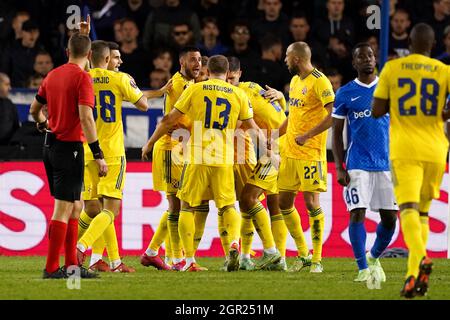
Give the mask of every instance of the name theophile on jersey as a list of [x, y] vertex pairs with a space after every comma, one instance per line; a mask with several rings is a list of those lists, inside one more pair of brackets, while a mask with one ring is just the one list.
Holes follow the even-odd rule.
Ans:
[[229, 87], [221, 86], [210, 84], [204, 84], [203, 86], [203, 90], [214, 91], [219, 91], [227, 93], [232, 93], [233, 91], [233, 89]]

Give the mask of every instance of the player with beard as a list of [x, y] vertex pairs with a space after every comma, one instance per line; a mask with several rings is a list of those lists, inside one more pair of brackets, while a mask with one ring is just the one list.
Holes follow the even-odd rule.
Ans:
[[[181, 240], [178, 231], [178, 223], [180, 211], [180, 201], [176, 196], [179, 185], [184, 162], [182, 151], [182, 144], [177, 140], [172, 139], [170, 134], [166, 134], [154, 145], [152, 153], [153, 157], [152, 167], [153, 181], [153, 189], [156, 191], [165, 191], [169, 204], [168, 210], [164, 212], [157, 229], [146, 251], [141, 257], [141, 264], [145, 266], [153, 266], [158, 269], [163, 270], [167, 270], [171, 267], [161, 259], [158, 255], [159, 246], [164, 242], [168, 232], [173, 256], [172, 269], [177, 270], [181, 270], [185, 263], [183, 257]], [[172, 78], [172, 83], [173, 87], [168, 91], [165, 97], [165, 102], [164, 115], [169, 114], [180, 96], [187, 87], [194, 83], [194, 79], [198, 77], [202, 64], [202, 58], [198, 48], [189, 46], [184, 48], [180, 53], [179, 60], [181, 68]], [[171, 129], [184, 128], [190, 130], [191, 122], [186, 115], [178, 119], [176, 126]], [[148, 160], [147, 155], [150, 151], [148, 143], [142, 149], [143, 160]]]
[[[331, 127], [332, 121], [331, 115], [334, 101], [334, 94], [331, 83], [325, 75], [311, 65], [311, 50], [305, 42], [295, 42], [287, 48], [285, 61], [291, 73], [295, 74], [290, 83], [289, 98], [289, 115], [280, 128], [280, 137], [286, 133], [284, 150], [281, 154], [281, 162], [278, 181], [280, 209], [287, 227], [296, 244], [299, 256], [289, 271], [299, 271], [306, 266], [311, 266], [310, 273], [321, 273], [323, 269], [321, 262], [324, 225], [324, 214], [319, 201], [320, 192], [325, 192], [327, 188], [327, 168], [326, 151], [327, 129]], [[302, 194], [308, 211], [313, 248], [313, 257], [309, 255], [308, 249], [301, 224], [300, 217], [294, 205], [294, 201], [299, 190]]]

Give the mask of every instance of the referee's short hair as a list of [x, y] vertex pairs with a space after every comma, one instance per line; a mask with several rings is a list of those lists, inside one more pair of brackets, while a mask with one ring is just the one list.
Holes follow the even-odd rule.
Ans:
[[210, 73], [213, 74], [217, 75], [226, 74], [229, 69], [229, 63], [226, 57], [222, 55], [215, 55], [211, 57], [210, 57], [207, 64], [207, 67]]
[[81, 35], [80, 33], [74, 33], [70, 38], [68, 43], [68, 47], [70, 52], [70, 55], [74, 58], [79, 58], [87, 56], [89, 52], [91, 49], [91, 41], [89, 37], [85, 35]]
[[107, 57], [109, 57], [110, 53], [110, 48], [108, 42], [101, 40], [97, 40], [92, 42], [92, 57], [91, 57], [93, 65], [98, 65]]

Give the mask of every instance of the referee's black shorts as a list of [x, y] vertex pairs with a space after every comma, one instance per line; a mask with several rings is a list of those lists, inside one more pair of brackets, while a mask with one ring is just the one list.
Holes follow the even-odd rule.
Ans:
[[51, 194], [56, 199], [70, 202], [79, 201], [80, 199], [84, 175], [84, 151], [82, 142], [70, 142], [60, 141], [55, 139], [49, 146], [44, 146], [44, 163], [49, 184]]

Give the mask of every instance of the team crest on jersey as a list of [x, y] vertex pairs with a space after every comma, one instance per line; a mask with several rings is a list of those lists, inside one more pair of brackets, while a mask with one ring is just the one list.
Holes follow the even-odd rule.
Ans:
[[305, 95], [306, 95], [308, 90], [307, 89], [306, 85], [302, 90], [302, 94]]
[[327, 97], [332, 96], [332, 93], [330, 89], [327, 89], [322, 92], [322, 96], [323, 98]]

